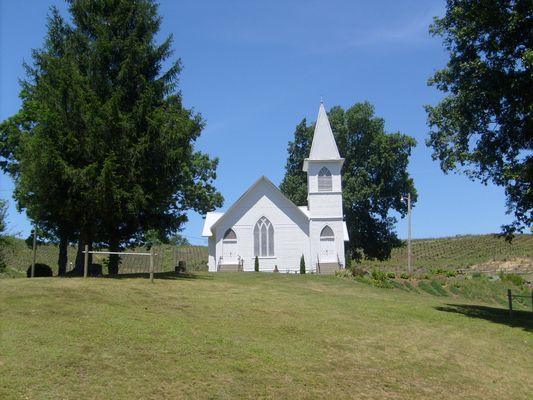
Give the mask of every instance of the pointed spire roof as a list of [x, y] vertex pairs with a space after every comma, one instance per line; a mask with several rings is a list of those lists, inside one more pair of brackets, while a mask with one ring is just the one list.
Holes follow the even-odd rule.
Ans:
[[318, 160], [324, 161], [331, 160], [343, 160], [340, 156], [329, 121], [323, 102], [321, 101], [319, 111], [315, 127], [312, 144], [309, 156], [304, 162], [304, 171], [307, 171], [307, 161]]

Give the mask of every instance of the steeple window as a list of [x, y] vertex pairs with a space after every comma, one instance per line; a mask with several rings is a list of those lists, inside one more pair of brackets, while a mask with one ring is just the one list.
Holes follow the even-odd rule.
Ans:
[[324, 167], [319, 171], [318, 176], [318, 191], [332, 191], [332, 175], [329, 169], [325, 167]]

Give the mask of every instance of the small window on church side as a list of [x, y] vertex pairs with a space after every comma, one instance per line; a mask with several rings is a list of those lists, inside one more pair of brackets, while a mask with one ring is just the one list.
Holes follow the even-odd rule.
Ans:
[[324, 167], [319, 171], [318, 178], [318, 191], [332, 191], [332, 177], [331, 173], [328, 168]]
[[274, 231], [272, 223], [265, 217], [261, 217], [256, 224], [254, 230], [254, 255], [260, 257], [265, 257], [274, 256]]
[[223, 239], [224, 242], [233, 242], [237, 240], [236, 234], [235, 233], [232, 229], [228, 229], [225, 233]]

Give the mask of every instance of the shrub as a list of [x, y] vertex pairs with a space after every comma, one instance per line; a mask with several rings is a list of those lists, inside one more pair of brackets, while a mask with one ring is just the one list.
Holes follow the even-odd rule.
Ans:
[[384, 272], [380, 270], [372, 270], [371, 274], [371, 278], [377, 281], [386, 281], [387, 279], [387, 274]]
[[254, 266], [254, 270], [255, 272], [259, 272], [259, 261], [258, 256], [255, 257]]
[[102, 264], [94, 263], [90, 265], [88, 273], [91, 276], [102, 276], [102, 273], [103, 269]]
[[429, 271], [433, 274], [438, 275], [442, 275], [448, 277], [454, 277], [456, 276], [456, 272], [452, 270], [441, 268], [435, 268], [437, 269], [432, 269]]
[[387, 275], [388, 278], [391, 279], [395, 279], [396, 277], [396, 273], [394, 272], [388, 272]]
[[[52, 269], [47, 264], [37, 263], [35, 265], [34, 273], [34, 277], [52, 277], [53, 275]], [[31, 277], [31, 264], [27, 269], [26, 273], [27, 277]]]
[[300, 274], [305, 274], [306, 272], [305, 259], [303, 253], [300, 260]]
[[347, 278], [352, 278], [352, 271], [347, 269], [339, 269], [335, 270], [335, 275], [336, 277]]
[[353, 264], [353, 260], [352, 259], [349, 251], [347, 251], [345, 257], [345, 264], [346, 262], [345, 268], [349, 270], [351, 269]]
[[500, 278], [503, 282], [507, 282], [512, 284], [516, 286], [523, 286], [525, 282], [524, 278], [521, 276], [517, 274], [513, 273], [505, 274], [502, 272], [500, 272]]
[[368, 273], [366, 271], [361, 267], [352, 267], [351, 270], [352, 275], [355, 276], [363, 276]]
[[403, 272], [400, 274], [400, 278], [403, 279], [409, 279], [410, 277], [410, 276], [407, 272]]

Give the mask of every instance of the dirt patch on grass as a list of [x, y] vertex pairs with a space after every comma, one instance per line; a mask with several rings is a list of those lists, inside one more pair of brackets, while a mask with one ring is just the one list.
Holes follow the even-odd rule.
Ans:
[[494, 272], [521, 273], [526, 274], [533, 273], [533, 258], [515, 258], [508, 260], [496, 260], [483, 263], [476, 264], [469, 267], [468, 269], [473, 271]]

